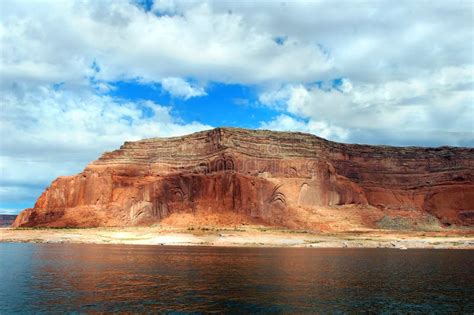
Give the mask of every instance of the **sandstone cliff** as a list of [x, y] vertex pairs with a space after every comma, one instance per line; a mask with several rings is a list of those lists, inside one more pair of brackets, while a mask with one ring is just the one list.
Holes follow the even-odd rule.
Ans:
[[147, 225], [159, 222], [178, 225], [184, 221], [215, 224], [255, 223], [300, 228], [329, 229], [347, 229], [361, 227], [376, 227], [388, 219], [403, 218], [416, 225], [425, 220], [443, 225], [474, 225], [474, 149], [446, 147], [434, 148], [377, 146], [340, 144], [307, 134], [250, 130], [231, 128], [218, 128], [181, 137], [148, 139], [134, 142], [127, 142], [116, 151], [104, 153], [99, 159], [89, 164], [80, 175], [57, 178], [39, 198], [33, 208], [24, 210], [15, 221], [14, 226], [114, 226]]

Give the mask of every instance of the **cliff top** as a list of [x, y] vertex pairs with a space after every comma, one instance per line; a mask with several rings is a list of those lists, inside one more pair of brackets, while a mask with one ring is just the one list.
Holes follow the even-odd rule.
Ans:
[[112, 152], [106, 152], [97, 160], [90, 164], [95, 165], [114, 163], [143, 163], [166, 162], [172, 163], [176, 160], [194, 160], [205, 159], [224, 152], [241, 154], [254, 157], [267, 158], [314, 158], [325, 160], [335, 155], [342, 155], [348, 158], [352, 156], [378, 158], [389, 158], [404, 159], [421, 158], [425, 159], [438, 158], [450, 160], [456, 158], [474, 160], [474, 148], [450, 147], [446, 146], [434, 148], [424, 147], [399, 147], [379, 145], [345, 144], [327, 140], [311, 134], [296, 132], [287, 132], [264, 130], [256, 130], [228, 127], [221, 127], [213, 129], [197, 132], [188, 135], [164, 138], [158, 137], [134, 141], [127, 141], [119, 149]]

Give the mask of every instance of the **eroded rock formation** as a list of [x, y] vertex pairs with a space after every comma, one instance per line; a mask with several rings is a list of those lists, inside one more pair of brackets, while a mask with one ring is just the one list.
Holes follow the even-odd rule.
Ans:
[[[212, 214], [235, 218], [227, 222], [233, 224], [235, 220], [246, 223], [258, 222], [263, 224], [310, 228], [323, 228], [324, 222], [337, 227], [338, 221], [358, 219], [355, 225], [373, 227], [387, 214], [397, 214], [410, 218], [433, 216], [443, 224], [470, 225], [474, 223], [474, 149], [446, 147], [434, 148], [373, 146], [340, 144], [307, 134], [249, 130], [230, 128], [218, 128], [181, 137], [148, 139], [134, 142], [127, 142], [116, 151], [104, 153], [99, 159], [89, 164], [80, 175], [57, 178], [39, 198], [33, 208], [24, 210], [15, 221], [14, 226], [112, 226], [147, 225], [173, 218], [170, 222], [190, 214], [195, 218]], [[335, 220], [326, 221], [324, 211]]]

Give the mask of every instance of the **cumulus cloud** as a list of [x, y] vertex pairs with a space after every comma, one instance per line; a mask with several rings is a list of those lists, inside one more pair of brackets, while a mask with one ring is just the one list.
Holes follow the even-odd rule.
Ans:
[[242, 14], [244, 20], [259, 29], [271, 30], [274, 34], [287, 36], [288, 38], [317, 43], [333, 61], [331, 72], [335, 77], [346, 76], [357, 82], [371, 82], [405, 78], [417, 74], [428, 72], [446, 65], [457, 66], [472, 62], [474, 28], [472, 24], [473, 2], [466, 1], [451, 3], [440, 1], [433, 2], [421, 1], [400, 1], [396, 3], [386, 0], [371, 2], [352, 1], [326, 1], [264, 2], [254, 3], [242, 1], [229, 2], [213, 1], [213, 7], [219, 12], [230, 10], [235, 14]]
[[[450, 144], [455, 145], [473, 145], [473, 110], [474, 90], [473, 66], [451, 67], [444, 68], [426, 77], [411, 78], [404, 81], [396, 80], [373, 84], [353, 84], [349, 79], [344, 79], [325, 88], [321, 86], [288, 85], [279, 89], [261, 93], [259, 101], [268, 106], [282, 108], [290, 114], [309, 120], [306, 130], [315, 133], [308, 127], [314, 123], [323, 124], [333, 132], [324, 131], [320, 134], [337, 141], [364, 142], [384, 144], [407, 145], [413, 144], [438, 145]], [[261, 127], [276, 126], [283, 126], [280, 116], [270, 123], [263, 123]]]
[[176, 97], [182, 98], [186, 100], [190, 98], [195, 97], [207, 95], [206, 91], [202, 87], [194, 86], [189, 83], [183, 79], [174, 77], [166, 78], [161, 81], [162, 88], [168, 92], [171, 96]]
[[[2, 46], [2, 74], [5, 79], [55, 82], [62, 81], [79, 84], [91, 73], [90, 65], [95, 61], [101, 69], [96, 78], [106, 81], [128, 78], [157, 82], [168, 77], [191, 78], [202, 81], [210, 80], [229, 83], [262, 84], [274, 82], [306, 83], [339, 77], [349, 77], [353, 82], [368, 83], [391, 80], [403, 80], [414, 75], [427, 75], [435, 69], [450, 66], [461, 66], [472, 62], [474, 31], [472, 24], [472, 2], [407, 2], [401, 4], [388, 1], [353, 3], [345, 1], [293, 1], [289, 3], [272, 2], [170, 1], [155, 1], [149, 12], [128, 1], [45, 1], [40, 2], [2, 1], [2, 19], [0, 30]], [[275, 38], [286, 38], [281, 44]]]
[[[284, 78], [292, 80], [309, 80], [331, 68], [331, 62], [315, 43], [293, 39], [283, 46], [273, 42], [274, 34], [269, 30], [255, 28], [253, 24], [245, 21], [242, 15], [214, 9], [213, 4], [205, 2], [186, 5], [186, 10], [175, 15], [155, 15], [154, 11], [146, 12], [130, 2], [120, 1], [61, 1], [21, 2], [7, 1], [2, 4], [2, 24], [0, 33], [3, 47], [2, 54], [2, 71], [6, 80], [29, 80], [35, 82], [56, 82], [64, 80], [78, 84], [87, 82], [83, 79], [90, 75], [90, 65], [95, 61], [102, 70], [96, 74], [97, 80], [112, 81], [124, 78], [138, 78], [144, 82], [157, 82], [169, 77], [190, 77], [205, 81], [209, 80], [232, 83], [256, 83]], [[154, 6], [162, 10], [175, 11], [173, 4], [157, 2]]]
[[260, 129], [265, 129], [281, 131], [295, 131], [314, 134], [327, 139], [332, 139], [342, 141], [347, 140], [348, 132], [342, 128], [335, 126], [330, 126], [327, 122], [323, 121], [318, 121], [312, 120], [306, 121], [302, 119], [295, 118], [285, 114], [280, 114], [275, 119], [268, 121], [261, 122]]

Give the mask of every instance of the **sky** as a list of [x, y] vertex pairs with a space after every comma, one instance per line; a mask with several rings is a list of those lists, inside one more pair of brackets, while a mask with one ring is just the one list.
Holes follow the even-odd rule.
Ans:
[[76, 174], [103, 152], [117, 149], [124, 141], [181, 135], [221, 126], [306, 132], [338, 142], [412, 146], [474, 146], [474, 2], [469, 0], [453, 1], [348, 1], [189, 1], [182, 2], [155, 0], [126, 1], [118, 0], [70, 1], [2, 0], [0, 8], [0, 213], [14, 213], [31, 206], [56, 176]]

